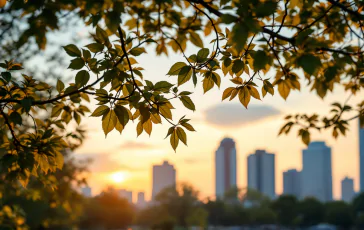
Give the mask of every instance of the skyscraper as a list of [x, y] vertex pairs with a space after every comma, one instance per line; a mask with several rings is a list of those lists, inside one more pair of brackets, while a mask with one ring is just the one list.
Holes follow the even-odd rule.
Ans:
[[307, 148], [308, 149], [303, 150], [302, 153], [303, 168], [301, 174], [302, 185], [301, 188], [302, 193], [302, 197], [314, 197], [323, 202], [332, 201], [332, 177], [331, 154], [331, 147], [326, 146], [325, 142], [318, 142], [311, 142]]
[[224, 138], [221, 142], [218, 148], [215, 153], [215, 193], [216, 197], [223, 197], [226, 192], [230, 189], [236, 187], [237, 176], [236, 175], [236, 152], [235, 143], [233, 139], [229, 138]]
[[346, 177], [341, 181], [341, 188], [342, 196], [342, 200], [346, 202], [351, 202], [355, 195], [354, 187], [354, 183], [353, 179]]
[[153, 173], [152, 192], [152, 196], [153, 200], [154, 198], [159, 192], [168, 187], [175, 186], [176, 184], [176, 170], [175, 170], [173, 165], [169, 164], [168, 161], [164, 161], [162, 165], [154, 165], [153, 168]]
[[137, 196], [137, 200], [136, 205], [140, 208], [141, 208], [145, 207], [146, 203], [145, 198], [145, 193], [143, 192], [138, 192]]
[[364, 127], [361, 127], [359, 118], [358, 120], [359, 138], [359, 151], [360, 157], [359, 155], [360, 161], [360, 168], [359, 166], [360, 174], [360, 191], [363, 192], [364, 190]]
[[264, 150], [257, 150], [254, 154], [249, 155], [247, 160], [248, 166], [248, 188], [254, 189], [264, 194], [272, 199], [275, 198], [275, 155], [271, 153], [268, 153]]
[[301, 185], [300, 172], [295, 169], [291, 169], [284, 172], [283, 173], [283, 194], [288, 195], [293, 195], [297, 197], [298, 198], [300, 198], [301, 189]]

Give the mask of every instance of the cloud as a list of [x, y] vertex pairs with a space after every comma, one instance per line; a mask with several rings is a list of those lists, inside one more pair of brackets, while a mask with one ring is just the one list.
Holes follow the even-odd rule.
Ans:
[[252, 105], [246, 110], [242, 105], [238, 104], [219, 104], [214, 106], [207, 109], [204, 113], [206, 122], [210, 124], [222, 127], [234, 127], [258, 121], [281, 114], [281, 112], [273, 107], [265, 105], [263, 106]]
[[151, 149], [155, 148], [155, 146], [151, 144], [147, 143], [132, 141], [128, 141], [124, 143], [119, 146], [120, 149]]
[[76, 159], [81, 160], [88, 160], [92, 161], [88, 164], [91, 172], [96, 173], [107, 173], [117, 171], [140, 171], [141, 169], [129, 165], [123, 164], [118, 160], [113, 158], [111, 154], [105, 153], [102, 153], [98, 154], [85, 154], [75, 155]]

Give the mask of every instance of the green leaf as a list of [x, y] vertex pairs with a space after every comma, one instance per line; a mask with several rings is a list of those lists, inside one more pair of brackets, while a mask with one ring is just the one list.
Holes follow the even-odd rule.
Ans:
[[251, 96], [248, 89], [246, 88], [248, 87], [244, 87], [239, 89], [239, 98], [240, 102], [244, 105], [245, 108], [247, 108], [250, 101], [250, 98]]
[[14, 111], [10, 114], [9, 118], [11, 122], [15, 124], [22, 125], [22, 118], [20, 114], [18, 112]]
[[191, 70], [193, 71], [192, 76], [194, 86], [196, 87], [197, 83], [197, 78], [195, 69]]
[[185, 96], [180, 96], [179, 98], [185, 107], [193, 111], [195, 111], [195, 106], [193, 102], [190, 98], [191, 97]]
[[157, 82], [154, 87], [154, 90], [157, 91], [167, 92], [169, 91], [172, 86], [173, 88], [173, 84], [170, 83], [166, 81], [159, 81], [161, 82]]
[[181, 127], [177, 127], [176, 132], [179, 139], [186, 145], [187, 145], [187, 136], [185, 132]]
[[207, 48], [203, 48], [199, 50], [197, 54], [197, 59], [195, 60], [199, 63], [200, 63], [204, 62], [207, 57], [208, 57], [209, 53], [209, 49]]
[[92, 43], [88, 45], [85, 46], [92, 52], [95, 53], [100, 52], [104, 49], [104, 45], [99, 43]]
[[170, 127], [168, 130], [167, 134], [165, 138], [166, 138], [173, 133], [175, 127]]
[[63, 47], [66, 52], [69, 56], [76, 57], [81, 57], [81, 52], [74, 44], [70, 44], [68, 45]]
[[81, 58], [76, 58], [72, 60], [71, 61], [71, 62], [68, 68], [70, 69], [74, 69], [77, 70], [83, 68], [83, 67], [85, 64], [84, 60]]
[[301, 137], [303, 142], [307, 145], [309, 145], [310, 141], [310, 133], [306, 130], [302, 130], [301, 133]]
[[234, 60], [233, 63], [232, 70], [234, 74], [235, 72], [235, 74], [241, 71], [244, 67], [244, 62], [242, 60], [238, 59]]
[[320, 68], [321, 64], [320, 58], [310, 54], [304, 54], [297, 59], [297, 64], [300, 68], [301, 66], [305, 72], [310, 75], [314, 75], [317, 71]]
[[10, 82], [11, 78], [11, 73], [9, 72], [2, 72], [1, 75], [6, 81], [6, 82]]
[[30, 110], [32, 105], [32, 99], [30, 98], [25, 98], [21, 100], [21, 104], [25, 110], [27, 114]]
[[179, 73], [183, 67], [187, 66], [186, 63], [182, 62], [178, 62], [176, 63], [172, 66], [167, 74], [168, 75], [179, 75]]
[[76, 75], [75, 82], [78, 88], [79, 88], [87, 84], [90, 78], [90, 76], [88, 72], [89, 71], [83, 70], [79, 71]]
[[271, 59], [267, 54], [265, 51], [260, 50], [256, 52], [254, 53], [256, 54], [252, 55], [254, 60], [253, 65], [254, 71], [258, 71], [262, 69], [265, 69], [265, 66], [268, 64], [270, 64]]
[[242, 50], [246, 43], [248, 37], [249, 29], [246, 25], [240, 22], [241, 23], [235, 24], [232, 30], [232, 38], [234, 45], [238, 51]]
[[56, 88], [59, 93], [60, 93], [64, 90], [65, 86], [63, 82], [62, 81], [58, 79], [57, 82]]
[[183, 66], [178, 75], [178, 86], [179, 86], [185, 83], [191, 79], [192, 74], [192, 70], [191, 66]]
[[105, 134], [106, 137], [108, 133], [114, 129], [117, 122], [117, 118], [115, 112], [113, 110], [109, 110], [109, 112], [103, 117], [102, 122], [102, 127]]
[[104, 43], [107, 43], [109, 41], [107, 33], [102, 29], [98, 26], [96, 28], [96, 37]]
[[105, 114], [109, 113], [110, 109], [109, 107], [105, 105], [102, 105], [97, 108], [95, 110], [90, 116], [96, 117], [103, 116]]
[[146, 52], [145, 49], [146, 48], [140, 47], [136, 47], [129, 51], [130, 54], [134, 56], [138, 56], [141, 55], [141, 54]]
[[174, 150], [175, 152], [178, 145], [179, 141], [179, 140], [176, 130], [174, 129], [170, 138], [170, 143], [172, 147]]
[[120, 105], [116, 105], [114, 110], [119, 121], [122, 126], [125, 127], [129, 120], [129, 114], [128, 110], [124, 107]]
[[223, 14], [221, 17], [223, 23], [228, 24], [230, 24], [237, 21], [238, 18], [230, 14]]
[[194, 45], [198, 47], [203, 48], [203, 42], [199, 35], [196, 32], [190, 31], [190, 40]]
[[62, 111], [64, 107], [64, 104], [60, 103], [57, 104], [52, 108], [51, 117], [58, 117]]

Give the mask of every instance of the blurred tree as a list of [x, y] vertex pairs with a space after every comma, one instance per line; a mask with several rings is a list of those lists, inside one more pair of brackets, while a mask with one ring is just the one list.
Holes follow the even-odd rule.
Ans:
[[201, 218], [200, 222], [203, 223], [207, 218], [201, 210], [197, 211], [200, 209], [201, 205], [200, 201], [198, 199], [198, 191], [196, 190], [190, 185], [184, 183], [177, 185], [177, 188], [173, 187], [167, 188], [163, 190], [158, 194], [156, 195], [155, 200], [162, 210], [167, 213], [176, 220], [176, 225], [183, 227], [188, 227], [189, 225], [188, 220], [191, 220], [191, 215], [194, 215], [196, 211], [202, 215], [198, 216]]
[[316, 225], [323, 222], [325, 217], [325, 209], [324, 204], [321, 203], [321, 202], [314, 198], [309, 197], [299, 202], [299, 206], [298, 209], [300, 217], [300, 225], [306, 227]]
[[280, 195], [276, 200], [272, 201], [272, 208], [276, 214], [277, 216], [277, 220], [280, 225], [288, 227], [294, 227], [296, 223], [295, 221], [297, 220], [298, 216], [298, 208], [299, 204], [297, 199], [295, 196], [289, 195]]
[[344, 230], [351, 229], [354, 223], [353, 212], [352, 207], [348, 204], [342, 201], [334, 201], [326, 204], [325, 205], [325, 210], [326, 216], [325, 218], [328, 223], [339, 227], [339, 229]]
[[362, 192], [361, 192], [354, 198], [351, 204], [352, 204], [353, 211], [356, 224], [359, 229], [360, 229], [364, 228], [364, 193]]
[[91, 228], [103, 227], [107, 229], [124, 229], [133, 223], [133, 219], [135, 214], [135, 210], [128, 201], [128, 200], [120, 197], [116, 190], [110, 187], [105, 190], [99, 195], [93, 198], [89, 199], [89, 201], [85, 208], [84, 217], [80, 225], [81, 227], [86, 228]]

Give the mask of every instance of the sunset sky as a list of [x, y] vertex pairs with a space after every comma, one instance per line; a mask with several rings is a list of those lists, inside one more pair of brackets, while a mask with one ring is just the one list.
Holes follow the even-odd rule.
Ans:
[[[220, 141], [226, 136], [235, 139], [237, 151], [237, 170], [238, 186], [244, 188], [247, 184], [247, 166], [246, 157], [257, 149], [263, 149], [276, 154], [276, 194], [282, 194], [282, 172], [291, 168], [302, 169], [302, 150], [306, 147], [297, 136], [297, 131], [293, 130], [288, 136], [277, 136], [280, 128], [284, 123], [283, 119], [287, 114], [302, 113], [316, 113], [326, 115], [330, 110], [330, 104], [336, 101], [342, 103], [348, 98], [342, 87], [337, 87], [333, 93], [327, 95], [323, 101], [314, 93], [310, 93], [308, 87], [302, 87], [301, 92], [296, 91], [292, 92], [286, 101], [279, 96], [277, 91], [273, 97], [268, 94], [262, 101], [252, 99], [247, 111], [235, 98], [232, 102], [225, 101], [221, 103], [221, 96], [224, 89], [232, 85], [227, 76], [222, 80], [220, 90], [215, 88], [204, 95], [200, 83], [195, 90], [192, 82], [184, 84], [182, 89], [195, 92], [191, 96], [195, 103], [197, 111], [193, 112], [186, 109], [178, 100], [173, 103], [176, 109], [173, 114], [175, 121], [184, 115], [192, 119], [191, 123], [198, 132], [188, 132], [188, 147], [180, 143], [176, 154], [170, 146], [169, 139], [164, 139], [170, 125], [166, 122], [153, 126], [153, 134], [149, 137], [145, 132], [137, 138], [136, 131], [136, 124], [130, 123], [121, 135], [116, 131], [109, 133], [106, 139], [102, 130], [100, 118], [87, 117], [83, 119], [82, 125], [88, 129], [88, 136], [82, 147], [76, 150], [75, 155], [78, 159], [91, 158], [95, 161], [90, 166], [89, 182], [94, 195], [99, 193], [102, 189], [109, 185], [134, 191], [145, 191], [147, 200], [151, 194], [151, 172], [153, 164], [160, 164], [163, 160], [167, 160], [174, 164], [177, 171], [177, 181], [190, 183], [201, 192], [201, 198], [214, 195], [215, 186], [214, 169], [214, 155]], [[340, 181], [346, 176], [353, 177], [355, 181], [355, 188], [358, 189], [359, 154], [358, 149], [358, 122], [353, 120], [350, 124], [350, 131], [346, 137], [332, 138], [331, 131], [313, 132], [311, 140], [324, 140], [332, 149], [333, 187], [334, 198], [339, 199], [341, 195]], [[144, 54], [136, 58], [139, 63], [144, 69], [144, 78], [153, 82], [167, 79], [173, 83], [177, 82], [176, 76], [170, 77], [166, 75], [169, 69], [175, 62], [183, 61], [182, 55], [172, 54], [168, 57], [164, 56], [156, 56], [155, 52], [147, 47], [148, 54]], [[72, 42], [67, 37], [79, 36], [78, 45], [83, 46], [90, 43], [87, 39], [88, 33], [87, 29], [56, 32], [52, 37], [56, 39], [62, 38], [63, 46]], [[363, 93], [351, 98], [349, 102], [354, 106], [364, 97]], [[189, 55], [199, 51], [191, 47], [185, 52]], [[68, 71], [65, 75], [73, 76], [75, 73]], [[307, 85], [306, 81], [301, 79], [301, 86]], [[95, 103], [90, 104], [91, 109], [96, 109]], [[273, 77], [273, 73], [268, 73], [266, 77]], [[208, 44], [211, 39], [207, 38], [204, 44]]]
[[[294, 91], [285, 102], [276, 92], [275, 96], [267, 96], [261, 101], [253, 99], [247, 111], [236, 99], [231, 102], [221, 102], [222, 90], [232, 85], [226, 77], [222, 82], [220, 91], [216, 89], [210, 91], [204, 95], [200, 84], [192, 96], [198, 111], [192, 112], [184, 108], [179, 101], [175, 102], [174, 120], [184, 115], [192, 119], [191, 123], [198, 132], [188, 133], [188, 147], [180, 143], [176, 154], [171, 148], [168, 139], [163, 140], [169, 127], [166, 121], [163, 125], [153, 126], [153, 132], [150, 137], [144, 133], [137, 138], [135, 128], [136, 124], [128, 125], [122, 134], [114, 131], [105, 138], [99, 118], [86, 118], [83, 124], [89, 129], [88, 137], [83, 146], [76, 151], [76, 157], [90, 157], [94, 159], [89, 180], [94, 195], [109, 184], [121, 188], [129, 189], [135, 191], [145, 191], [148, 200], [151, 193], [151, 170], [153, 164], [158, 164], [166, 159], [173, 163], [177, 171], [177, 181], [182, 182], [189, 182], [201, 192], [201, 197], [214, 196], [214, 153], [223, 137], [231, 137], [236, 141], [238, 177], [238, 186], [244, 188], [247, 184], [247, 169], [246, 156], [258, 149], [263, 149], [276, 154], [276, 194], [282, 193], [282, 172], [291, 168], [301, 169], [302, 161], [301, 151], [306, 147], [297, 136], [296, 129], [288, 136], [277, 136], [279, 130], [284, 122], [283, 118], [289, 113], [312, 113], [327, 114], [330, 109], [330, 104], [336, 101], [343, 103], [348, 95], [339, 87], [322, 101], [315, 93], [310, 93], [307, 87], [300, 92]], [[340, 182], [345, 176], [354, 177], [356, 189], [358, 188], [358, 136], [357, 121], [351, 121], [350, 126], [350, 131], [346, 137], [341, 137], [337, 140], [331, 137], [330, 131], [317, 132], [313, 133], [312, 140], [324, 140], [332, 149], [333, 185], [334, 198], [340, 198], [341, 194]], [[154, 82], [168, 78], [166, 74], [174, 62], [183, 61], [182, 56], [174, 55], [157, 57], [153, 51], [136, 59], [145, 68], [144, 77]], [[122, 181], [115, 183], [110, 175], [117, 172], [123, 177]], [[358, 95], [349, 101], [355, 105], [363, 95]], [[187, 90], [194, 90], [191, 82], [183, 86]], [[176, 77], [170, 77], [170, 82], [176, 82]], [[191, 49], [187, 53], [197, 52]], [[301, 81], [302, 86], [308, 82]]]

